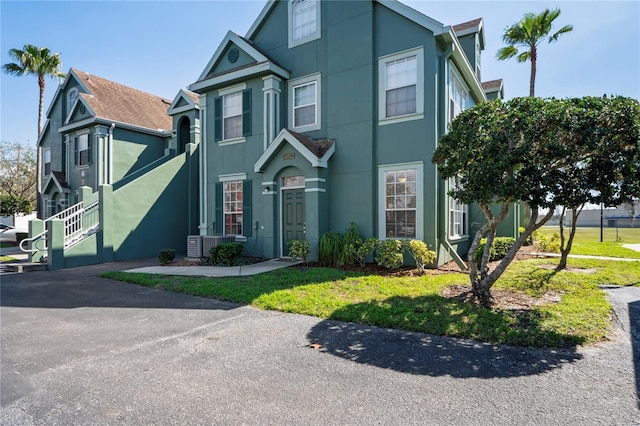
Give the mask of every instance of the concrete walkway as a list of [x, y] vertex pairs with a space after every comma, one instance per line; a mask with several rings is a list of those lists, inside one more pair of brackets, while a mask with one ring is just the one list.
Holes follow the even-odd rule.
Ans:
[[215, 277], [238, 276], [247, 276], [275, 270], [303, 263], [300, 261], [294, 261], [286, 259], [273, 259], [258, 263], [240, 266], [223, 267], [209, 266], [174, 266], [170, 265], [160, 266], [149, 266], [126, 270], [126, 272], [133, 272], [168, 275], [195, 276]]

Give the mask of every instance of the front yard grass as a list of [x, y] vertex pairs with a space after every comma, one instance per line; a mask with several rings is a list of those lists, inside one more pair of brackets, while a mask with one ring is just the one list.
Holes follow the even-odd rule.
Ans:
[[[627, 248], [623, 247], [624, 244], [640, 244], [640, 228], [603, 228], [603, 242], [600, 242], [600, 227], [578, 227], [572, 247], [571, 254], [640, 259], [640, 252]], [[555, 233], [559, 233], [559, 226], [544, 226], [539, 229], [540, 233], [549, 237]], [[565, 228], [565, 235], [567, 239], [569, 235], [570, 228]]]
[[514, 262], [493, 288], [494, 292], [525, 296], [545, 303], [521, 307], [496, 306], [488, 308], [466, 301], [459, 297], [443, 296], [448, 288], [468, 286], [468, 276], [461, 273], [428, 273], [422, 276], [380, 275], [326, 268], [288, 268], [246, 277], [213, 278], [155, 275], [141, 273], [109, 272], [100, 276], [169, 291], [250, 305], [261, 309], [303, 314], [323, 318], [440, 335], [473, 339], [492, 343], [537, 347], [567, 347], [605, 340], [610, 330], [610, 306], [599, 285], [640, 286], [640, 262], [608, 261], [585, 259], [569, 259], [569, 270], [554, 272], [557, 259], [531, 259]]

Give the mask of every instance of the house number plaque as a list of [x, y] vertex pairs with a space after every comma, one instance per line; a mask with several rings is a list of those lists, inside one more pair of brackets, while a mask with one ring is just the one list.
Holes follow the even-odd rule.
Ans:
[[283, 155], [283, 159], [286, 160], [291, 160], [295, 159], [295, 153], [286, 153], [284, 154]]

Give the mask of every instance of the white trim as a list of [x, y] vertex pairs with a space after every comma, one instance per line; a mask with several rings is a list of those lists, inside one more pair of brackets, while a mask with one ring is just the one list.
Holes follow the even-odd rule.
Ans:
[[217, 142], [218, 146], [225, 146], [238, 144], [247, 142], [246, 141], [246, 137], [241, 137], [239, 138], [235, 138], [223, 140]]
[[322, 193], [326, 192], [326, 189], [324, 188], [305, 188], [305, 192], [322, 192]]
[[323, 183], [327, 181], [323, 178], [305, 178], [305, 182], [321, 182]]
[[285, 129], [282, 129], [276, 138], [273, 142], [256, 162], [254, 165], [254, 171], [260, 173], [266, 164], [279, 148], [282, 143], [287, 142], [310, 162], [312, 167], [328, 167], [328, 161], [335, 152], [335, 143], [329, 148], [323, 157], [319, 159]]
[[200, 209], [200, 214], [199, 235], [207, 235], [208, 225], [207, 226], [208, 218], [208, 187], [207, 158], [208, 149], [207, 148], [206, 138], [207, 134], [206, 117], [207, 109], [206, 98], [206, 94], [200, 94], [199, 97], [201, 127], [202, 131], [202, 141], [199, 153], [199, 187]]
[[[199, 110], [199, 105], [186, 93], [186, 89], [181, 88], [169, 107], [167, 111], [167, 115], [173, 115], [194, 109]], [[180, 100], [180, 99], [184, 99], [187, 104], [179, 107], [176, 106]]]
[[288, 47], [289, 49], [321, 38], [321, 14], [322, 2], [319, 0], [312, 0], [315, 1], [316, 26], [316, 31], [312, 34], [298, 40], [294, 40], [293, 35], [293, 0], [288, 0], [288, 12], [287, 10], [288, 18]]
[[245, 173], [233, 173], [235, 174], [230, 174], [218, 175], [218, 181], [221, 182], [238, 181], [242, 181], [247, 180], [247, 174]]
[[268, 181], [270, 182], [262, 182], [261, 185], [264, 186], [277, 186], [277, 182], [273, 181]]
[[203, 80], [211, 71], [218, 61], [229, 44], [233, 43], [258, 62], [263, 62], [269, 59], [232, 31], [228, 31], [211, 58], [200, 75], [198, 81]]
[[246, 68], [242, 68], [237, 70], [204, 80], [189, 85], [188, 89], [192, 91], [202, 91], [229, 81], [246, 78], [255, 74], [270, 72], [279, 76], [285, 79], [289, 79], [289, 72], [271, 62], [262, 62]]
[[[288, 127], [299, 132], [303, 132], [317, 130], [321, 129], [322, 93], [322, 89], [321, 82], [322, 78], [321, 73], [314, 73], [305, 76], [290, 80], [288, 83], [288, 107], [290, 112], [288, 119]], [[315, 81], [316, 86], [315, 113], [315, 122], [312, 124], [296, 127], [294, 126], [295, 118], [294, 104], [295, 88]]]
[[218, 96], [222, 97], [223, 96], [237, 92], [245, 90], [247, 86], [246, 83], [242, 83], [235, 85], [231, 86], [221, 89], [218, 90]]
[[[410, 239], [424, 240], [424, 215], [425, 211], [424, 204], [424, 163], [421, 161], [416, 162], [400, 163], [384, 165], [378, 165], [378, 174], [377, 178], [378, 190], [378, 237], [381, 241], [387, 239], [386, 234], [386, 199], [385, 176], [386, 171], [416, 169], [416, 223], [415, 238]], [[396, 239], [406, 239], [400, 238], [396, 237]]]
[[[424, 50], [422, 45], [414, 48], [379, 57], [378, 62], [378, 115], [379, 125], [390, 124], [399, 122], [419, 119], [423, 118], [424, 110]], [[416, 56], [416, 113], [390, 117], [386, 117], [386, 64], [389, 62], [409, 57]]]

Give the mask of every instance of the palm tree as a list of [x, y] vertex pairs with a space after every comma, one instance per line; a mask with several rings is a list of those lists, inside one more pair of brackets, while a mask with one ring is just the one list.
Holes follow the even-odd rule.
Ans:
[[[549, 36], [553, 22], [562, 12], [558, 9], [551, 11], [547, 9], [540, 14], [526, 13], [520, 21], [506, 28], [503, 37], [503, 41], [507, 46], [499, 49], [496, 56], [500, 60], [505, 60], [515, 56], [518, 62], [525, 62], [529, 59], [531, 63], [530, 86], [530, 97], [535, 96], [535, 88], [536, 66], [538, 54], [538, 45], [547, 39], [549, 43], [556, 41], [560, 35], [572, 31], [573, 25], [566, 25], [556, 32]], [[518, 47], [523, 47], [527, 49], [520, 53], [518, 51]]]
[[[2, 68], [5, 73], [18, 76], [26, 75], [34, 75], [38, 77], [39, 95], [38, 126], [38, 139], [42, 129], [42, 124], [44, 104], [45, 78], [50, 77], [64, 78], [65, 74], [60, 70], [61, 64], [60, 53], [52, 54], [48, 48], [41, 48], [27, 43], [22, 50], [18, 49], [9, 49], [9, 55], [15, 62], [3, 64]], [[37, 161], [36, 168], [38, 172], [36, 180], [36, 201], [38, 218], [41, 214], [41, 202], [40, 198], [41, 188], [40, 176], [41, 158], [41, 152], [38, 148], [37, 153]]]

